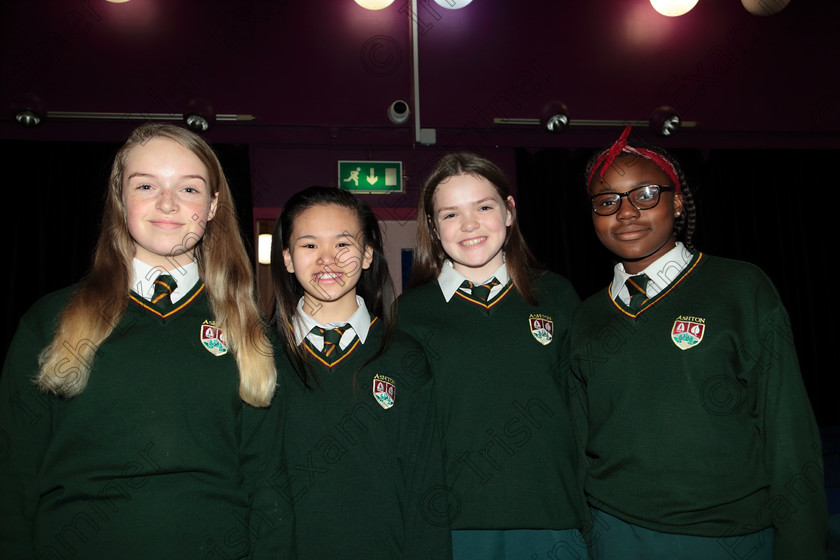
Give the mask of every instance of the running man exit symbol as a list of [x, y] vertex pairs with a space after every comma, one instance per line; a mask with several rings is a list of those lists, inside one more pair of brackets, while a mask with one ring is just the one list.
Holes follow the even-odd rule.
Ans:
[[338, 186], [343, 189], [361, 193], [378, 193], [403, 192], [402, 177], [402, 162], [392, 161], [338, 161]]

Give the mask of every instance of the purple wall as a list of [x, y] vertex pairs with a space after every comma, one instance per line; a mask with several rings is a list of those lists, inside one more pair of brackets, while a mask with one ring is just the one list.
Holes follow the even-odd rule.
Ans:
[[534, 127], [493, 126], [493, 117], [538, 118], [547, 102], [564, 101], [573, 119], [646, 120], [657, 106], [671, 104], [698, 127], [684, 130], [664, 143], [672, 147], [840, 147], [840, 76], [836, 70], [840, 52], [835, 36], [840, 4], [833, 0], [793, 0], [781, 13], [768, 17], [751, 16], [737, 0], [702, 0], [692, 12], [680, 18], [659, 17], [645, 0], [596, 0], [585, 2], [546, 0], [476, 0], [464, 10], [452, 11], [422, 0], [418, 11], [421, 126], [437, 129], [437, 144], [428, 148], [414, 145], [412, 123], [392, 125], [385, 113], [395, 99], [412, 102], [408, 1], [400, 0], [378, 13], [362, 9], [351, 0], [269, 1], [133, 0], [126, 4], [110, 4], [100, 0], [5, 0], [0, 7], [0, 139], [122, 140], [137, 122], [48, 120], [37, 129], [23, 129], [11, 119], [15, 110], [29, 104], [46, 111], [100, 111], [122, 113], [182, 113], [193, 100], [205, 100], [217, 114], [254, 115], [253, 122], [217, 123], [206, 136], [212, 142], [248, 143], [252, 148], [255, 197], [261, 207], [280, 204], [291, 191], [315, 183], [334, 184], [337, 159], [400, 159], [405, 162], [410, 188], [416, 188], [428, 163], [446, 150], [469, 148], [498, 160], [512, 172], [512, 147], [595, 147], [613, 140], [618, 129], [572, 127], [562, 135], [549, 135]]
[[[794, 0], [779, 15], [752, 17], [736, 0], [703, 0], [687, 16], [669, 19], [654, 13], [647, 0], [600, 0], [587, 2], [476, 0], [464, 10], [445, 10], [427, 0], [419, 0], [420, 77], [423, 126], [439, 128], [439, 143], [522, 145], [527, 137], [501, 132], [474, 133], [472, 126], [492, 128], [492, 117], [538, 117], [545, 102], [563, 100], [575, 119], [646, 119], [654, 108], [666, 102], [678, 108], [686, 121], [697, 121], [703, 133], [816, 133], [840, 131], [840, 97], [835, 57], [840, 53], [834, 36], [840, 8], [833, 0]], [[34, 134], [11, 126], [11, 111], [36, 95], [47, 111], [182, 112], [192, 99], [206, 98], [218, 113], [251, 114], [257, 118], [252, 125], [226, 125], [213, 134], [232, 140], [297, 143], [298, 131], [285, 127], [305, 127], [304, 144], [366, 143], [355, 128], [379, 132], [373, 143], [410, 146], [411, 134], [396, 133], [385, 112], [394, 99], [411, 100], [408, 3], [400, 0], [382, 11], [365, 11], [351, 0], [261, 1], [136, 0], [114, 5], [100, 0], [4, 0], [0, 39], [2, 138], [63, 135], [46, 127]], [[75, 123], [72, 130], [83, 133], [88, 125]], [[535, 134], [530, 144], [541, 144], [544, 136]]]

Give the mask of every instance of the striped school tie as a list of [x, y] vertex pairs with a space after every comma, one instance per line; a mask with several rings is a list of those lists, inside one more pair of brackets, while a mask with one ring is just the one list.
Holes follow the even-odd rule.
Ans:
[[648, 298], [646, 294], [646, 288], [649, 278], [644, 274], [629, 277], [626, 281], [625, 286], [627, 286], [630, 296], [629, 308], [633, 311], [638, 311], [644, 303], [648, 301]]
[[321, 353], [330, 361], [334, 361], [333, 358], [338, 358], [342, 352], [340, 348], [339, 343], [345, 331], [349, 328], [349, 324], [345, 324], [344, 326], [332, 329], [324, 329], [320, 327], [314, 327], [312, 331], [324, 338], [324, 346]]
[[154, 283], [154, 293], [151, 302], [160, 310], [164, 312], [168, 311], [172, 306], [171, 293], [177, 288], [177, 284], [172, 276], [163, 274], [158, 276]]
[[490, 281], [484, 284], [477, 285], [468, 280], [464, 281], [461, 286], [463, 288], [470, 289], [473, 299], [486, 303], [493, 287], [500, 285], [500, 283], [494, 276]]

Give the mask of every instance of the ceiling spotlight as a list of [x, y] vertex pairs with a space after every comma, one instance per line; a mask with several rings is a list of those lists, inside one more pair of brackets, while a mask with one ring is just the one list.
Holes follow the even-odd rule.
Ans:
[[672, 17], [682, 16], [693, 8], [697, 4], [698, 0], [650, 0], [651, 4], [656, 11], [665, 16]]
[[184, 115], [184, 122], [187, 128], [188, 128], [194, 132], [201, 133], [206, 132], [210, 127], [210, 123], [208, 119], [200, 114], [192, 113]]
[[669, 137], [678, 131], [682, 125], [682, 121], [675, 108], [668, 106], [661, 106], [655, 110], [650, 120], [650, 129], [656, 134], [663, 137]]
[[545, 125], [544, 125], [547, 131], [553, 133], [558, 133], [564, 131], [568, 125], [569, 121], [568, 116], [564, 114], [556, 114], [549, 117]]
[[25, 127], [29, 128], [38, 126], [41, 123], [42, 119], [40, 115], [32, 110], [27, 109], [19, 111], [15, 114], [15, 118], [16, 122]]
[[355, 0], [357, 4], [366, 9], [371, 10], [378, 10], [383, 9], [393, 3], [394, 0]]
[[788, 5], [790, 0], [741, 0], [742, 5], [753, 15], [766, 16], [776, 14]]
[[449, 9], [461, 9], [470, 4], [472, 0], [435, 0], [436, 3], [442, 7]]
[[200, 133], [206, 132], [211, 126], [215, 118], [215, 111], [212, 105], [207, 99], [201, 98], [193, 98], [187, 104], [183, 113], [183, 120], [186, 127], [195, 132]]
[[557, 101], [553, 101], [544, 106], [541, 112], [540, 123], [545, 130], [550, 133], [561, 133], [568, 127], [569, 123], [568, 108], [564, 103]]

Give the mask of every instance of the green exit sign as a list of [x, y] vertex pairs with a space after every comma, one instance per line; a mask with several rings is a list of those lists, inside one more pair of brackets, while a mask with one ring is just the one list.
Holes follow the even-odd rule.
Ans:
[[394, 161], [338, 161], [338, 187], [356, 193], [389, 193], [394, 192], [403, 193], [402, 170], [402, 162]]

